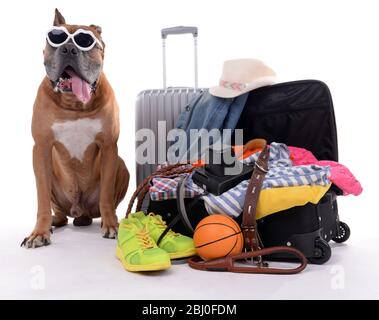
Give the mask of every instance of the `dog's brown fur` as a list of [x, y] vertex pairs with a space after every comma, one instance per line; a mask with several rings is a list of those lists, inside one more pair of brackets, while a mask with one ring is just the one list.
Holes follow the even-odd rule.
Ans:
[[[35, 228], [23, 243], [28, 247], [36, 247], [49, 244], [51, 226], [62, 226], [68, 223], [67, 216], [75, 217], [74, 224], [79, 225], [89, 225], [93, 218], [101, 217], [103, 237], [113, 238], [116, 236], [118, 221], [115, 211], [117, 206], [124, 197], [128, 187], [129, 173], [123, 161], [118, 155], [117, 142], [119, 134], [119, 110], [113, 91], [103, 72], [101, 72], [96, 89], [88, 103], [84, 105], [71, 93], [59, 93], [54, 91], [50, 81], [47, 76], [40, 85], [34, 105], [32, 124], [32, 133], [35, 143], [33, 150], [33, 164], [35, 175], [38, 199], [37, 220]], [[102, 124], [101, 131], [96, 136], [93, 142], [86, 148], [81, 161], [76, 158], [71, 157], [64, 144], [56, 140], [52, 127], [54, 123], [63, 123], [81, 119], [100, 119]], [[91, 28], [96, 35], [99, 27], [74, 26], [65, 24], [64, 18], [57, 12], [55, 17], [54, 24], [64, 24], [71, 32], [79, 28]], [[103, 59], [103, 50], [98, 50], [92, 54], [94, 59]]]

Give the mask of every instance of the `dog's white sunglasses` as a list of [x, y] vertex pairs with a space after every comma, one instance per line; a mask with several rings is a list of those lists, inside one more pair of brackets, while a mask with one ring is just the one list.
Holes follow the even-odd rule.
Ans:
[[47, 33], [46, 38], [50, 46], [57, 48], [65, 44], [69, 41], [72, 40], [76, 47], [82, 51], [88, 51], [92, 49], [97, 43], [102, 50], [103, 47], [101, 42], [95, 35], [92, 31], [83, 29], [78, 29], [72, 34], [63, 26], [53, 26]]

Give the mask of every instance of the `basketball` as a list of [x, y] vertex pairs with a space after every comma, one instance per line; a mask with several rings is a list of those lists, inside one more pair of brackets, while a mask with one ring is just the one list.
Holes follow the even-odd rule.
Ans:
[[243, 248], [243, 237], [240, 226], [231, 218], [225, 215], [217, 214], [213, 214], [200, 221], [195, 230], [193, 238], [198, 255], [204, 260], [214, 259], [236, 254], [241, 253]]

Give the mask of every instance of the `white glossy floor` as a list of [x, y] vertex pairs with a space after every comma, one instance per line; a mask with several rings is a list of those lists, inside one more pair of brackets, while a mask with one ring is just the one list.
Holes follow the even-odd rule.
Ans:
[[379, 240], [376, 235], [372, 238], [352, 237], [347, 244], [339, 245], [333, 244], [333, 255], [328, 264], [322, 266], [310, 265], [302, 274], [289, 276], [232, 274], [228, 273], [204, 272], [193, 270], [185, 264], [174, 265], [169, 271], [159, 273], [141, 274], [130, 273], [122, 269], [121, 265], [114, 255], [115, 241], [102, 239], [99, 232], [99, 223], [89, 227], [77, 228], [71, 225], [54, 232], [52, 246], [31, 250], [27, 250], [17, 246], [28, 231], [25, 227], [1, 230], [0, 241], [2, 248], [0, 255], [0, 298], [43, 299], [204, 299], [361, 299], [379, 298], [379, 251], [376, 246]]

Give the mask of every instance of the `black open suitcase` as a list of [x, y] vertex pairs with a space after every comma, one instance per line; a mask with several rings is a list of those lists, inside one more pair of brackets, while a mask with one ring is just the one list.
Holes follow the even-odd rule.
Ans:
[[[304, 148], [311, 151], [318, 160], [329, 160], [338, 161], [337, 133], [332, 99], [328, 87], [322, 82], [314, 80], [305, 80], [277, 84], [251, 91], [239, 121], [236, 128], [244, 130], [244, 143], [255, 138], [265, 138], [268, 143], [275, 142], [281, 142], [291, 146]], [[339, 221], [336, 197], [343, 193], [333, 184], [318, 204], [309, 204], [296, 207], [266, 216], [258, 221], [258, 228], [260, 236], [265, 247], [278, 246], [292, 246], [302, 251], [311, 263], [322, 264], [328, 261], [331, 255], [330, 240], [340, 243], [346, 241], [351, 234], [348, 225]], [[178, 215], [177, 204], [174, 199], [164, 201], [150, 201], [148, 211], [160, 214], [169, 223]], [[201, 199], [185, 199], [187, 213], [194, 227], [207, 213]], [[180, 220], [173, 228], [177, 232], [191, 234], [190, 229]], [[282, 255], [270, 258], [284, 260], [290, 258]]]

